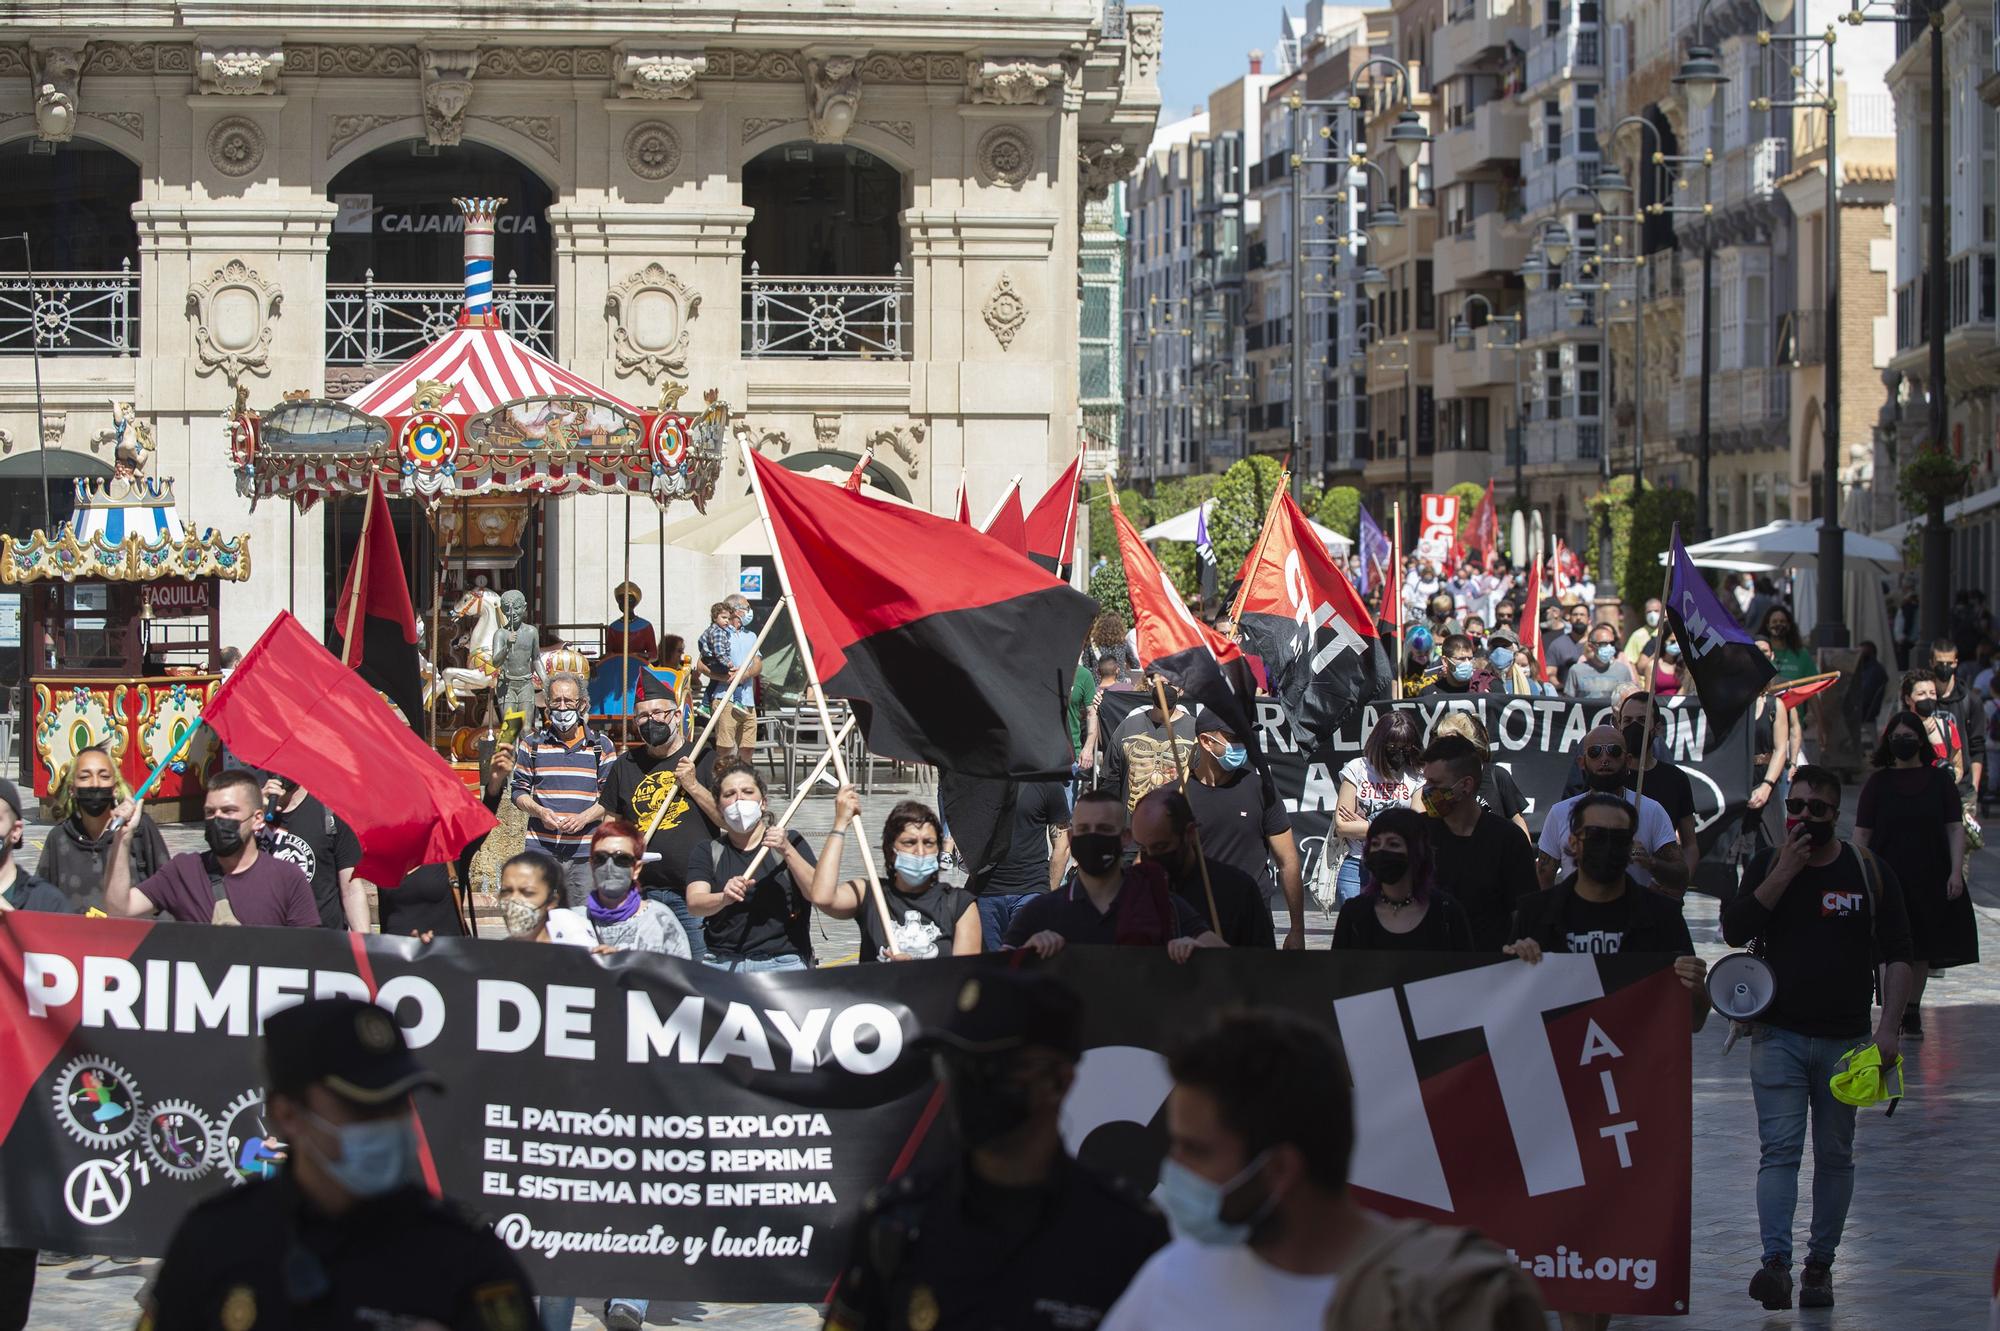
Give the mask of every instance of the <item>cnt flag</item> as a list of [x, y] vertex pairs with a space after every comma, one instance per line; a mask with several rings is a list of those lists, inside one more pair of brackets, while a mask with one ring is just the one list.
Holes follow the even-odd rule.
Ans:
[[379, 481], [371, 475], [362, 533], [335, 611], [334, 630], [339, 637], [338, 658], [390, 701], [413, 729], [421, 728], [425, 719], [418, 648], [419, 632], [409, 594], [395, 529]]
[[1264, 660], [1274, 690], [1284, 702], [1298, 744], [1309, 750], [1332, 737], [1358, 706], [1390, 695], [1394, 671], [1373, 619], [1350, 582], [1328, 554], [1302, 511], [1288, 493], [1280, 492], [1273, 504], [1257, 546], [1258, 558], [1245, 581], [1235, 610], [1243, 643]]
[[803, 627], [802, 655], [810, 673], [830, 695], [850, 699], [870, 749], [887, 757], [939, 766], [968, 776], [1013, 779], [1067, 779], [1074, 758], [1064, 713], [1081, 647], [1097, 604], [969, 526], [919, 510], [842, 492], [840, 487], [798, 475], [753, 453], [749, 455], [755, 492], [782, 582]]
[[1706, 748], [1712, 750], [1733, 727], [1776, 674], [1775, 668], [1756, 647], [1754, 640], [1730, 615], [1693, 562], [1681, 540], [1676, 523], [1671, 537], [1671, 574], [1665, 608], [1668, 625], [1678, 641], [1708, 723]]
[[1386, 586], [1390, 575], [1391, 557], [1391, 545], [1389, 539], [1363, 505], [1358, 510], [1358, 540], [1360, 559], [1360, 578], [1356, 588], [1364, 597], [1374, 590]]
[[1218, 565], [1206, 520], [1213, 502], [1208, 500], [1197, 509], [1197, 526], [1195, 543], [1199, 572], [1199, 591], [1204, 606], [1213, 604], [1217, 597]]
[[1033, 561], [1060, 578], [1067, 578], [1074, 551], [1080, 483], [1081, 453], [1069, 466], [1030, 511], [1025, 520], [1028, 554]]

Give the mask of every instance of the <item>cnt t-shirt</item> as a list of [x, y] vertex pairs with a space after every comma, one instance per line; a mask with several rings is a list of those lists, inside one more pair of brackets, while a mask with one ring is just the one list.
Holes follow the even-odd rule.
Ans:
[[1100, 1331], [1208, 1331], [1218, 1327], [1279, 1328], [1316, 1328], [1323, 1325], [1338, 1282], [1338, 1275], [1301, 1275], [1283, 1271], [1261, 1260], [1248, 1244], [1206, 1245], [1181, 1237], [1151, 1257], [1098, 1327]]
[[1202, 852], [1208, 857], [1229, 865], [1268, 888], [1270, 880], [1268, 839], [1290, 831], [1289, 816], [1273, 786], [1248, 767], [1212, 786], [1191, 775], [1184, 789], [1199, 829]]
[[323, 928], [346, 929], [347, 921], [340, 893], [339, 872], [357, 867], [362, 858], [362, 848], [353, 830], [316, 798], [307, 793], [296, 808], [266, 819], [267, 853], [298, 868], [310, 883]]
[[[757, 958], [796, 955], [809, 961], [813, 957], [809, 930], [811, 907], [779, 853], [764, 855], [749, 893], [743, 902], [731, 902], [703, 921], [706, 950], [725, 959]], [[717, 892], [731, 879], [744, 874], [761, 841], [741, 850], [725, 838], [700, 844], [690, 852], [686, 877], [688, 882], [704, 882]], [[805, 839], [794, 830], [787, 837], [809, 866], [816, 864], [816, 857]]]
[[[238, 925], [257, 927], [320, 927], [321, 919], [307, 879], [297, 867], [262, 852], [248, 865], [224, 879], [225, 895]], [[221, 871], [214, 857], [209, 852], [191, 852], [175, 856], [158, 872], [135, 887], [168, 917], [181, 922], [207, 924], [213, 921], [215, 905], [210, 875]]]
[[[619, 756], [607, 775], [602, 797], [606, 808], [644, 830], [664, 800], [668, 808], [646, 849], [661, 857], [641, 867], [641, 889], [671, 891], [684, 896], [687, 883], [686, 872], [693, 850], [712, 841], [717, 832], [680, 787], [675, 769], [692, 746], [685, 743], [663, 758], [640, 747]], [[703, 781], [712, 780], [714, 763], [712, 751], [696, 763], [696, 776]]]

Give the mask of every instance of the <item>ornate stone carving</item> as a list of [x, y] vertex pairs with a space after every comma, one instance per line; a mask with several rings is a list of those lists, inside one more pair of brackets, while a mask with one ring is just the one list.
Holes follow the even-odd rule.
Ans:
[[671, 272], [654, 262], [610, 289], [606, 303], [606, 314], [613, 320], [612, 347], [621, 373], [636, 373], [650, 382], [665, 374], [683, 378], [687, 373], [687, 355], [691, 337], [689, 325], [698, 315], [702, 299]]
[[955, 82], [963, 78], [965, 62], [961, 56], [918, 53], [878, 53], [866, 57], [862, 63], [862, 76], [872, 83], [930, 83]]
[[1157, 84], [1161, 47], [1163, 15], [1159, 9], [1136, 8], [1126, 10], [1126, 28], [1128, 67], [1128, 92], [1134, 87], [1149, 87]]
[[920, 460], [918, 451], [926, 435], [926, 428], [923, 424], [911, 422], [901, 426], [877, 430], [869, 434], [864, 443], [865, 449], [878, 452], [886, 449], [895, 453], [906, 462], [909, 476], [914, 479], [919, 475]]
[[765, 133], [799, 122], [796, 117], [790, 118], [747, 118], [742, 122], [741, 141], [747, 143]]
[[472, 79], [479, 62], [478, 51], [468, 48], [427, 48], [422, 51], [423, 106], [427, 140], [435, 146], [455, 146], [461, 143], [466, 111], [472, 95]]
[[889, 121], [872, 120], [861, 122], [864, 126], [875, 129], [896, 139], [911, 147], [915, 147], [915, 127], [913, 122], [905, 120]]
[[212, 165], [224, 176], [238, 178], [249, 175], [261, 165], [265, 151], [265, 135], [259, 126], [249, 118], [233, 116], [218, 121], [211, 129], [206, 138], [207, 153]]
[[40, 424], [42, 440], [42, 446], [46, 449], [54, 449], [62, 447], [67, 427], [67, 412], [61, 410], [43, 411]]
[[791, 447], [791, 441], [785, 431], [763, 427], [753, 427], [746, 421], [739, 418], [730, 425], [732, 436], [738, 446], [735, 450], [737, 457], [737, 474], [742, 475], [747, 471], [745, 447], [762, 454], [767, 443], [777, 443], [781, 455], [788, 455]]
[[1117, 140], [1087, 140], [1080, 143], [1078, 150], [1081, 186], [1088, 201], [1100, 201], [1107, 197], [1111, 185], [1129, 176], [1136, 170], [1139, 160], [1139, 152], [1131, 146]]
[[1003, 269], [994, 288], [982, 306], [982, 316], [1004, 351], [1010, 348], [1012, 341], [1026, 321], [1028, 312], [1024, 301], [1012, 284], [1010, 275]]
[[528, 138], [555, 158], [560, 159], [560, 145], [557, 119], [550, 116], [481, 116], [473, 118], [485, 123], [496, 125]]
[[[860, 77], [872, 84], [952, 84], [964, 82], [966, 62], [962, 56], [953, 54], [876, 52], [859, 60]], [[740, 81], [789, 82], [798, 80], [804, 72], [803, 62], [796, 53], [717, 48], [707, 52], [707, 77]]]
[[285, 46], [285, 63], [289, 73], [324, 76], [407, 77], [420, 72], [421, 64], [417, 48], [391, 45], [367, 45], [345, 46], [305, 44]]
[[198, 56], [198, 92], [207, 95], [239, 96], [277, 93], [285, 60], [282, 45], [268, 45], [255, 48], [219, 48], [203, 45]]
[[112, 399], [111, 403], [112, 415], [110, 426], [94, 434], [90, 441], [93, 452], [101, 452], [104, 445], [112, 444], [114, 460], [120, 473], [127, 475], [142, 473], [155, 450], [152, 426], [140, 417], [133, 401]]
[[617, 69], [619, 97], [661, 100], [690, 99], [696, 95], [697, 81], [708, 70], [708, 59], [703, 53], [683, 53], [659, 50], [625, 50]]
[[78, 117], [79, 84], [84, 62], [83, 47], [35, 44], [29, 49], [32, 66], [31, 82], [35, 92], [34, 114], [38, 137], [47, 142], [68, 142], [74, 134]]
[[144, 118], [141, 113], [128, 111], [84, 111], [81, 118], [97, 120], [112, 125], [135, 137], [144, 138]]
[[719, 76], [743, 81], [792, 82], [802, 77], [804, 71], [799, 57], [793, 52], [764, 52], [734, 50], [725, 52], [710, 52], [709, 69]]
[[975, 68], [968, 68], [969, 101], [975, 104], [1008, 105], [1044, 105], [1051, 89], [1059, 89], [1065, 77], [1064, 66], [1059, 62], [1037, 63], [1026, 60], [1003, 62], [987, 61]]
[[1012, 189], [1021, 187], [1033, 174], [1037, 163], [1033, 138], [1019, 126], [1001, 125], [989, 129], [977, 143], [976, 164], [979, 175], [986, 183]]
[[857, 116], [861, 87], [858, 57], [836, 54], [806, 60], [805, 81], [811, 106], [810, 115], [811, 134], [815, 142], [833, 144], [843, 143]]
[[194, 70], [194, 54], [192, 46], [184, 42], [137, 43], [94, 42], [90, 45], [84, 65], [84, 73], [113, 75], [136, 74], [192, 74]]
[[613, 53], [600, 47], [496, 47], [481, 52], [478, 63], [478, 73], [487, 77], [502, 78], [581, 78], [608, 77], [613, 71]]
[[14, 445], [12, 433], [4, 428], [0, 428], [0, 454], [10, 454]]
[[329, 120], [328, 156], [336, 155], [350, 142], [376, 129], [409, 118], [403, 115], [387, 114], [368, 115], [336, 115]]
[[640, 178], [652, 181], [664, 180], [674, 175], [681, 163], [682, 149], [677, 134], [669, 125], [655, 121], [647, 121], [631, 128], [624, 140], [624, 155], [628, 168]]
[[821, 448], [832, 448], [837, 444], [840, 432], [841, 416], [836, 413], [820, 413], [813, 416], [813, 429], [816, 442]]
[[234, 384], [246, 370], [269, 374], [269, 350], [274, 334], [272, 324], [282, 303], [282, 290], [238, 259], [234, 259], [188, 290], [187, 313], [196, 323], [194, 334], [199, 373], [207, 374], [219, 369]]

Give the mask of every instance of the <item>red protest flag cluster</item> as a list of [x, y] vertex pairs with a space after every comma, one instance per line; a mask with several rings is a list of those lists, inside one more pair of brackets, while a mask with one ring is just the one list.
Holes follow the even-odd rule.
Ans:
[[1081, 453], [1069, 466], [1025, 517], [1026, 550], [1033, 561], [1060, 578], [1066, 578], [1074, 558], [1080, 485]]
[[1008, 548], [1026, 557], [1029, 553], [1026, 525], [1020, 502], [1020, 483], [1017, 476], [1010, 484], [1007, 491], [989, 516], [982, 530]]
[[340, 663], [353, 669], [400, 710], [411, 728], [421, 727], [425, 721], [419, 653], [419, 630], [404, 576], [402, 558], [385, 497], [376, 478], [371, 476], [361, 537], [340, 595], [334, 619]]

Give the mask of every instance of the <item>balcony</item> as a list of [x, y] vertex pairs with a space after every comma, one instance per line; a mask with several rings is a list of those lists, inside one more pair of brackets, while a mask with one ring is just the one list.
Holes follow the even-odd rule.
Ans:
[[1529, 465], [1574, 466], [1583, 462], [1596, 463], [1601, 442], [1601, 424], [1594, 420], [1559, 419], [1553, 420], [1542, 419], [1531, 422], [1526, 433], [1525, 461]]
[[1929, 317], [1928, 284], [1924, 275], [1920, 274], [1911, 281], [1897, 287], [1895, 293], [1896, 315], [1896, 349], [1900, 353], [1925, 345], [1928, 341]]
[[1555, 34], [1539, 33], [1527, 51], [1525, 88], [1531, 92], [1559, 78], [1568, 78], [1580, 73], [1597, 73], [1601, 57], [1601, 37], [1598, 28], [1593, 26], [1560, 29]]
[[912, 279], [902, 276], [900, 263], [893, 277], [847, 278], [824, 276], [760, 277], [755, 264], [743, 281], [743, 355], [750, 359], [777, 358], [900, 360], [911, 358]]
[[1528, 136], [1527, 109], [1509, 99], [1495, 99], [1478, 106], [1467, 122], [1441, 136], [1437, 143], [1443, 180], [1461, 179], [1517, 161]]
[[36, 273], [32, 285], [24, 274], [0, 273], [0, 356], [47, 356], [137, 356], [139, 349], [139, 279], [126, 259], [118, 272], [87, 273], [81, 272]]
[[1947, 265], [1948, 287], [1947, 332], [1973, 327], [1991, 329], [1995, 321], [1995, 257], [1991, 246], [1983, 246], [1950, 257]]
[[1521, 171], [1524, 183], [1524, 211], [1530, 215], [1550, 209], [1572, 187], [1588, 188], [1594, 184], [1599, 174], [1600, 160], [1595, 153], [1559, 156], [1553, 159], [1529, 145], [1522, 148]]
[[1509, 276], [1517, 272], [1525, 261], [1530, 243], [1530, 229], [1495, 212], [1483, 213], [1455, 236], [1440, 240], [1435, 249], [1438, 289], [1444, 291], [1461, 290], [1481, 285], [1481, 278]]
[[1764, 138], [1727, 152], [1723, 158], [1723, 168], [1718, 209], [1769, 200], [1776, 191], [1776, 182], [1790, 171], [1790, 143], [1784, 138]]
[[[325, 360], [328, 365], [378, 365], [402, 362], [455, 326], [465, 300], [462, 284], [377, 284], [371, 270], [362, 284], [327, 284], [325, 298]], [[553, 285], [519, 285], [510, 271], [508, 283], [494, 285], [493, 297], [503, 330], [545, 357], [555, 355], [555, 297]]]
[[1520, 359], [1525, 353], [1517, 349], [1511, 338], [1511, 324], [1494, 323], [1473, 330], [1473, 347], [1462, 351], [1448, 341], [1442, 343], [1437, 365], [1435, 390], [1439, 398], [1465, 397], [1496, 387], [1514, 388], [1522, 369]]
[[1526, 47], [1525, 5], [1518, 7], [1510, 0], [1453, 0], [1448, 21], [1434, 35], [1433, 59], [1436, 65], [1435, 77], [1445, 78], [1479, 66], [1502, 53], [1510, 42], [1517, 46]]
[[1818, 366], [1825, 364], [1826, 310], [1818, 308], [1798, 310], [1789, 317], [1780, 335], [1779, 358], [1792, 367]]

